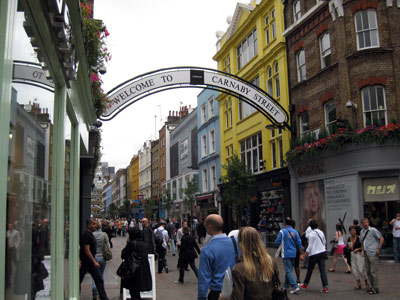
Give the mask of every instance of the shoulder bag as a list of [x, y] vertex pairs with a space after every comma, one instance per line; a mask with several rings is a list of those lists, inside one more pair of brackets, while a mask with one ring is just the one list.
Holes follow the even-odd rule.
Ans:
[[136, 249], [136, 243], [134, 243], [134, 250], [128, 258], [123, 261], [117, 270], [117, 275], [122, 278], [130, 278], [134, 277], [135, 272], [138, 270], [141, 264], [141, 259], [137, 255], [135, 251]]
[[109, 244], [106, 234], [105, 232], [104, 235], [104, 240], [103, 253], [103, 257], [105, 261], [109, 261], [113, 258], [111, 250]]
[[326, 249], [326, 244], [324, 244], [322, 239], [319, 234], [315, 231], [314, 231], [317, 235], [321, 241], [322, 244], [325, 248], [324, 254], [323, 255], [324, 259], [328, 259], [328, 255]]
[[[228, 267], [228, 268], [225, 272], [222, 288], [221, 293], [224, 299], [225, 298], [230, 298], [232, 293], [233, 287], [233, 282], [232, 275], [230, 267]], [[235, 257], [236, 263], [238, 260], [238, 254], [237, 245], [235, 240], [233, 236], [231, 236], [231, 238], [235, 251]]]
[[287, 290], [282, 288], [281, 285], [278, 274], [274, 271], [272, 279], [273, 288], [272, 295], [272, 300], [289, 300], [289, 298], [287, 294]]

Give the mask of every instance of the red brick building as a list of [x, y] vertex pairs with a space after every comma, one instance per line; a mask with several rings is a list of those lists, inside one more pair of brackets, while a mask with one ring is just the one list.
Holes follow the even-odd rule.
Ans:
[[289, 81], [291, 100], [294, 105], [298, 136], [303, 136], [308, 133], [317, 132], [324, 128], [328, 129], [340, 118], [348, 120], [353, 128], [362, 128], [370, 124], [388, 124], [394, 119], [399, 120], [399, 101], [400, 59], [399, 55], [400, 47], [400, 8], [397, 0], [380, 1], [376, 0], [333, 0], [327, 1], [305, 0], [287, 0], [285, 7], [286, 29], [284, 33], [287, 41], [289, 73]]
[[[328, 136], [336, 131], [339, 122], [350, 125], [355, 131], [348, 130], [353, 134], [394, 123], [399, 122], [400, 76], [400, 0], [286, 0], [284, 12], [286, 23], [284, 35], [287, 41], [289, 85], [292, 123], [298, 139], [312, 135], [317, 139], [324, 131]], [[315, 155], [290, 162], [292, 206], [293, 218], [299, 221], [299, 228], [302, 229], [309, 218], [316, 218], [331, 240], [337, 223], [340, 217], [347, 229], [353, 219], [370, 218], [370, 223], [382, 232], [386, 241], [384, 252], [391, 253], [391, 229], [387, 224], [400, 209], [400, 195], [398, 191], [400, 186], [400, 143], [398, 139], [383, 142], [355, 143], [342, 145], [334, 150], [316, 151]]]

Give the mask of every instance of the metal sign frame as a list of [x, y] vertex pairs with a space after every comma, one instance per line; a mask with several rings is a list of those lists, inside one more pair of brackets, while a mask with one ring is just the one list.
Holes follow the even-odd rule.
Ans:
[[290, 130], [288, 113], [276, 100], [260, 88], [249, 82], [235, 75], [209, 68], [191, 67], [176, 67], [161, 69], [143, 74], [128, 80], [115, 87], [106, 94], [110, 102], [104, 112], [99, 118], [104, 121], [109, 121], [132, 104], [148, 96], [162, 91], [179, 88], [205, 88], [215, 90], [236, 97], [252, 106], [270, 120], [270, 122], [278, 127], [285, 127]]

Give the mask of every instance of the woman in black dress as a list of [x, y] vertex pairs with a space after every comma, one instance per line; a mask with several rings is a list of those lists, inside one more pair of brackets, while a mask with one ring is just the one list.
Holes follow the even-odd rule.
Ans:
[[178, 282], [183, 283], [184, 281], [184, 273], [187, 268], [189, 263], [197, 278], [198, 276], [198, 270], [195, 264], [195, 260], [198, 256], [197, 253], [200, 254], [200, 250], [193, 236], [189, 235], [189, 228], [185, 225], [182, 230], [183, 234], [181, 241], [181, 245], [179, 255], [179, 260], [178, 264], [179, 266], [180, 274]]
[[126, 247], [122, 250], [121, 257], [124, 260], [134, 253], [140, 258], [141, 262], [140, 266], [136, 272], [133, 278], [121, 278], [121, 284], [123, 288], [129, 289], [130, 294], [132, 300], [141, 300], [140, 291], [150, 291], [152, 288], [152, 280], [149, 262], [148, 261], [148, 252], [146, 243], [143, 240], [141, 231], [138, 227], [134, 227], [129, 229], [128, 233], [129, 235]]

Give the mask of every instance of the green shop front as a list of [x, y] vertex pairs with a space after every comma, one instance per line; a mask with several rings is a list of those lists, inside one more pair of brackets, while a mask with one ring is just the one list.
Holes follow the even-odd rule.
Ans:
[[80, 4], [77, 0], [54, 0], [44, 1], [22, 0], [5, 0], [0, 2], [0, 138], [0, 227], [0, 299], [79, 299], [79, 237], [84, 219], [90, 216], [90, 193], [92, 176], [99, 136], [97, 117], [90, 77], [92, 71], [87, 61]]

